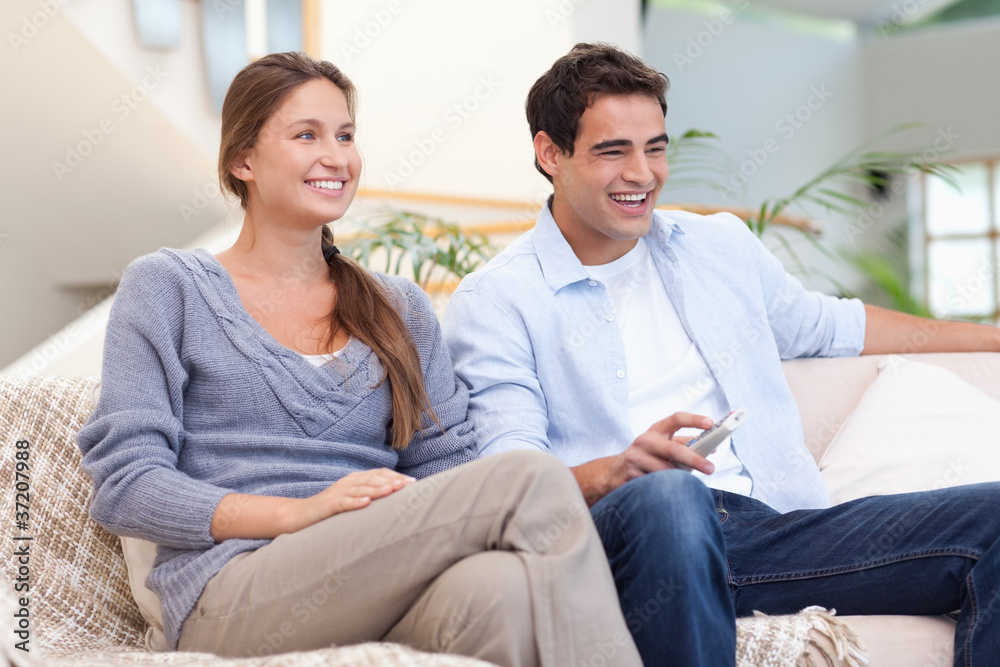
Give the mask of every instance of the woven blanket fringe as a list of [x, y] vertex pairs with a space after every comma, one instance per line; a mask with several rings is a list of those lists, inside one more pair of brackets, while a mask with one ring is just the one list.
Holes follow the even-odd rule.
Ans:
[[[869, 665], [869, 658], [856, 633], [847, 624], [835, 617], [836, 609], [828, 610], [820, 606], [811, 606], [802, 610], [798, 615], [789, 617], [803, 621], [827, 642], [818, 641], [809, 632], [800, 657], [800, 664], [816, 664], [807, 657], [822, 658], [827, 667], [864, 667]], [[765, 617], [774, 618], [760, 612], [755, 612], [754, 616], [758, 618]]]

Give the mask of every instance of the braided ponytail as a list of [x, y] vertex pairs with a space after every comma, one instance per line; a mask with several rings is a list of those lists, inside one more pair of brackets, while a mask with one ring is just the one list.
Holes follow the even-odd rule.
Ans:
[[393, 412], [391, 434], [392, 448], [398, 450], [404, 449], [420, 429], [422, 415], [425, 411], [437, 423], [435, 416], [426, 395], [419, 355], [403, 320], [380, 283], [355, 261], [342, 255], [334, 244], [333, 232], [325, 225], [322, 231], [323, 252], [329, 266], [331, 280], [337, 288], [336, 304], [330, 315], [331, 325], [329, 337], [331, 341], [341, 327], [349, 334], [359, 339], [375, 352], [383, 366], [384, 372], [380, 383], [388, 379], [392, 395]]

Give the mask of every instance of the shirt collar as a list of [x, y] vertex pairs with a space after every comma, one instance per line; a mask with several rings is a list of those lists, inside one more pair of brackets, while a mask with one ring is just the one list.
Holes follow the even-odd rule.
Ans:
[[[546, 283], [554, 293], [567, 285], [584, 280], [589, 280], [588, 273], [564, 237], [553, 217], [550, 208], [552, 196], [542, 208], [535, 225], [533, 235], [534, 248]], [[653, 242], [661, 247], [666, 247], [673, 232], [683, 234], [683, 229], [667, 215], [666, 211], [654, 210], [650, 232], [646, 237], [648, 242]]]

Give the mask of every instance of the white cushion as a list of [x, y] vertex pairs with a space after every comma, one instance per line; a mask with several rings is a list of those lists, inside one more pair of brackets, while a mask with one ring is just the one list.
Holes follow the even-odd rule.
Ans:
[[982, 482], [1000, 480], [1000, 403], [945, 369], [888, 355], [879, 363], [879, 376], [869, 387], [830, 445], [820, 463], [820, 470], [834, 504], [865, 496], [918, 491]]
[[149, 625], [145, 637], [146, 649], [153, 651], [165, 651], [169, 650], [163, 628], [162, 611], [159, 599], [155, 592], [145, 586], [145, 581], [153, 567], [157, 550], [156, 543], [138, 538], [121, 537], [121, 544], [127, 568], [130, 589], [142, 616]]

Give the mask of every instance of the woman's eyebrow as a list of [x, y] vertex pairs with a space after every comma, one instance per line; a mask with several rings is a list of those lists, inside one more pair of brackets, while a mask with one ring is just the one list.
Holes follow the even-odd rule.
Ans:
[[[309, 118], [305, 118], [294, 121], [288, 124], [289, 128], [301, 125], [311, 126], [321, 128], [326, 124], [319, 119]], [[338, 129], [343, 130], [347, 129], [352, 130], [356, 129], [355, 123], [349, 121], [342, 124]]]

